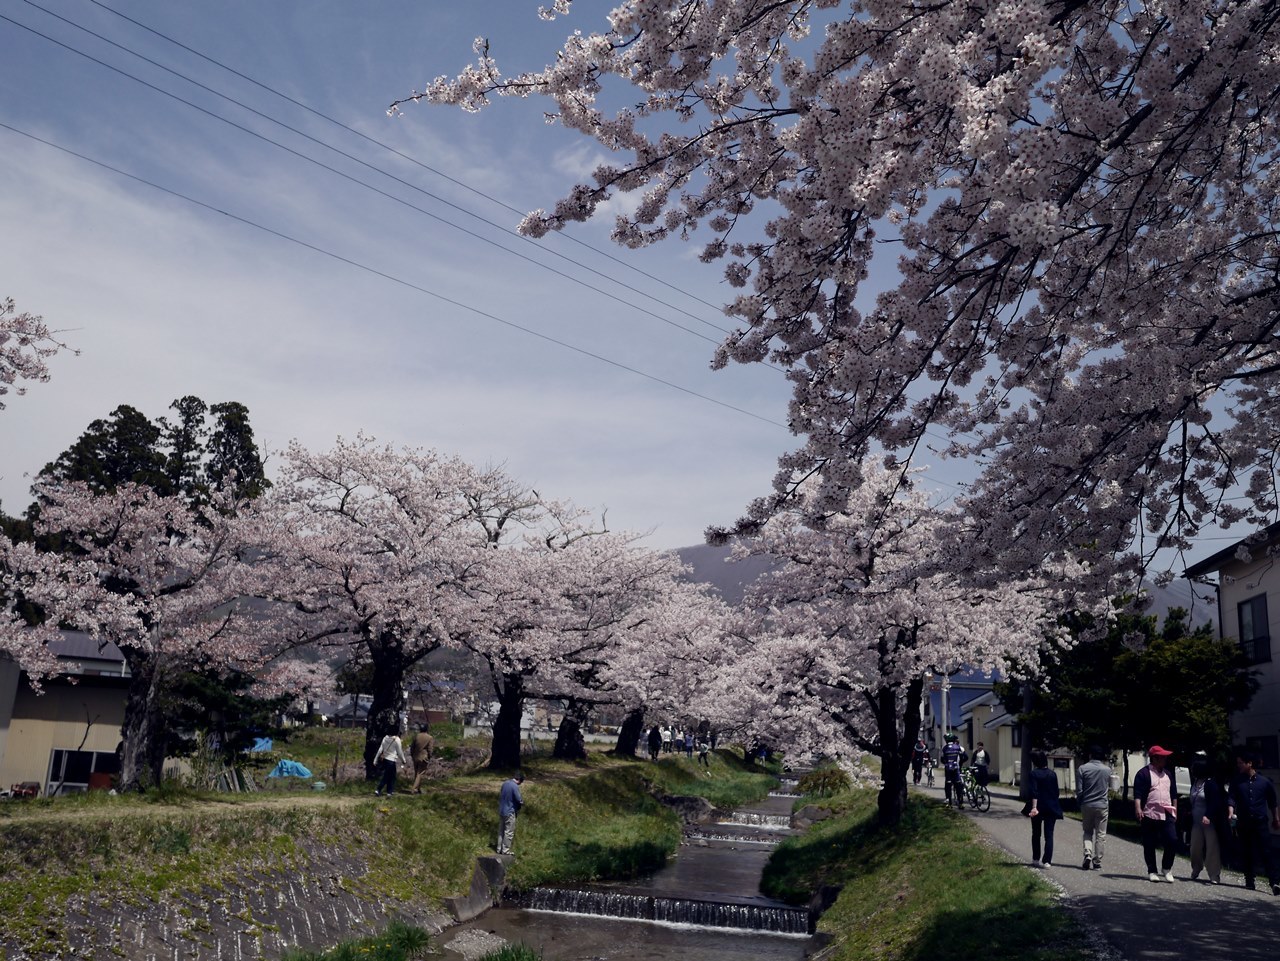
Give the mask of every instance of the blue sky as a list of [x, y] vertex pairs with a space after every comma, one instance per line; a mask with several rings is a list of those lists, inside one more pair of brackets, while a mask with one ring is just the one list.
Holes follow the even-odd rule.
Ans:
[[[758, 415], [746, 416], [537, 338], [191, 203], [7, 130], [0, 129], [0, 254], [6, 267], [2, 292], [45, 319], [82, 353], [53, 361], [53, 381], [13, 400], [0, 418], [0, 505], [14, 513], [26, 505], [29, 478], [94, 419], [127, 402], [156, 417], [181, 394], [246, 403], [264, 445], [278, 450], [293, 437], [318, 447], [362, 429], [382, 440], [457, 452], [479, 463], [499, 463], [540, 490], [608, 511], [610, 527], [653, 532], [649, 543], [665, 547], [697, 542], [706, 524], [731, 522], [751, 498], [767, 490], [776, 458], [793, 440], [784, 428], [786, 390], [779, 373], [765, 369], [708, 370], [725, 293], [717, 273], [697, 263], [694, 247], [674, 245], [634, 254], [608, 244], [606, 222], [581, 228], [575, 236], [671, 284], [673, 289], [558, 237], [544, 245], [665, 301], [667, 307], [538, 250], [510, 233], [518, 215], [331, 124], [85, 0], [38, 0], [61, 20], [22, 0], [2, 0], [0, 14], [391, 194], [382, 196], [6, 21], [0, 21], [6, 76], [0, 123], [476, 309]], [[505, 102], [478, 116], [438, 107], [410, 106], [399, 119], [386, 117], [389, 102], [467, 65], [474, 37], [486, 34], [511, 68], [539, 65], [554, 54], [567, 25], [544, 23], [528, 3], [273, 3], [165, 4], [112, 0], [112, 8], [521, 211], [550, 204], [601, 156], [579, 136], [545, 124], [538, 104]], [[391, 174], [402, 183], [322, 148], [71, 25], [142, 54]], [[593, 292], [425, 216], [416, 206], [610, 291], [614, 299]], [[420, 191], [463, 206], [500, 227], [488, 227]], [[678, 330], [650, 313], [703, 334]]]
[[[751, 499], [768, 491], [777, 456], [797, 442], [782, 426], [788, 392], [779, 372], [760, 366], [713, 372], [708, 367], [729, 290], [692, 244], [669, 243], [638, 253], [611, 246], [606, 221], [580, 226], [572, 236], [661, 280], [662, 284], [560, 236], [540, 243], [661, 300], [665, 306], [549, 255], [512, 234], [518, 210], [550, 206], [605, 155], [576, 133], [543, 123], [541, 102], [504, 100], [478, 115], [418, 104], [389, 119], [386, 105], [469, 63], [473, 39], [487, 35], [500, 65], [508, 71], [542, 66], [572, 27], [597, 28], [609, 5], [577, 3], [575, 20], [540, 21], [535, 0], [337, 2], [0, 0], [0, 13], [67, 46], [0, 19], [0, 56], [6, 64], [0, 123], [207, 204], [204, 208], [13, 132], [0, 128], [0, 292], [62, 331], [81, 356], [54, 358], [52, 382], [11, 400], [0, 418], [0, 506], [14, 514], [26, 506], [29, 477], [75, 439], [89, 421], [126, 402], [155, 417], [182, 394], [246, 403], [263, 445], [279, 451], [292, 437], [319, 448], [361, 429], [384, 441], [456, 452], [478, 463], [500, 463], [538, 490], [607, 511], [611, 528], [651, 532], [651, 546], [697, 544], [706, 525], [731, 523]], [[496, 199], [486, 200], [150, 33], [140, 23]], [[726, 409], [404, 286], [416, 286], [756, 415]], [[613, 293], [604, 297], [454, 229], [429, 212]], [[352, 155], [347, 159], [164, 71], [159, 63]], [[942, 498], [964, 468], [933, 462], [930, 475]], [[245, 224], [244, 219], [397, 279], [390, 279]], [[183, 103], [67, 49], [71, 47], [191, 103]], [[313, 158], [378, 188], [371, 192], [297, 155]], [[290, 153], [197, 109], [222, 116], [296, 152]], [[499, 224], [490, 228], [444, 202]], [[108, 40], [157, 62], [144, 63]]]

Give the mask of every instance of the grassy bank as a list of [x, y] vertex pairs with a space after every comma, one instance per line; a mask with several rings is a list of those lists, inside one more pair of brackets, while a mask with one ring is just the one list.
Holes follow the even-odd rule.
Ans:
[[766, 868], [762, 886], [766, 894], [793, 903], [806, 903], [822, 886], [840, 887], [839, 897], [819, 921], [819, 929], [834, 936], [832, 961], [931, 961], [942, 956], [951, 961], [987, 961], [992, 958], [1016, 958], [1034, 961], [1083, 961], [1091, 957], [1072, 918], [1054, 902], [1052, 889], [1035, 875], [979, 839], [970, 821], [932, 801], [912, 796], [902, 824], [892, 831], [877, 827], [874, 791], [858, 790], [820, 801], [838, 814], [778, 848]]
[[[375, 798], [363, 781], [320, 792], [308, 789], [213, 796], [169, 789], [142, 796], [87, 795], [0, 806], [0, 944], [22, 945], [35, 953], [58, 954], [65, 942], [68, 904], [104, 895], [124, 903], [183, 901], [196, 913], [203, 902], [220, 897], [245, 877], [306, 873], [322, 862], [344, 877], [345, 887], [377, 903], [401, 903], [438, 908], [443, 897], [467, 891], [476, 855], [492, 851], [496, 832], [496, 801], [500, 778], [483, 771], [425, 783], [423, 794]], [[538, 759], [526, 766], [525, 801], [516, 836], [517, 858], [508, 881], [515, 887], [630, 877], [659, 868], [680, 842], [679, 820], [656, 799], [663, 794], [703, 794], [720, 806], [731, 806], [767, 792], [771, 778], [721, 751], [708, 774], [686, 758], [667, 757], [657, 764], [592, 755], [584, 765]]]

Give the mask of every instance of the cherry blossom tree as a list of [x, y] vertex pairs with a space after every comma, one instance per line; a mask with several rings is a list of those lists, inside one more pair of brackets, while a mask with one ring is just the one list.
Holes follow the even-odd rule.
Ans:
[[607, 677], [613, 656], [645, 629], [646, 609], [671, 581], [672, 572], [679, 569], [678, 561], [635, 546], [633, 537], [594, 529], [582, 513], [557, 505], [521, 536], [492, 552], [486, 560], [486, 575], [471, 592], [478, 605], [475, 628], [462, 642], [488, 665], [498, 703], [490, 765], [495, 770], [511, 769], [519, 764], [520, 721], [527, 698], [567, 700], [572, 708], [564, 723], [566, 741], [592, 705], [617, 702]]
[[36, 488], [41, 507], [36, 534], [60, 537], [69, 550], [60, 555], [43, 554], [26, 543], [9, 549], [10, 581], [46, 612], [45, 626], [30, 631], [15, 643], [17, 662], [37, 678], [53, 669], [44, 643], [55, 623], [76, 626], [120, 647], [129, 671], [120, 780], [123, 789], [137, 789], [160, 781], [166, 748], [166, 697], [176, 680], [188, 670], [253, 672], [264, 694], [303, 690], [310, 679], [306, 667], [276, 659], [281, 650], [267, 616], [244, 601], [252, 591], [253, 566], [243, 563], [248, 505], [221, 498], [208, 510], [194, 509], [180, 497], [164, 496], [143, 485], [124, 483], [108, 494], [95, 492], [84, 482], [40, 482]]
[[[65, 349], [65, 345], [56, 339], [41, 317], [24, 312], [19, 314], [11, 297], [0, 300], [0, 398], [2, 398], [11, 391], [19, 395], [25, 393], [25, 387], [15, 385], [21, 380], [44, 382], [50, 378], [46, 361], [60, 350]], [[5, 408], [4, 400], [0, 400], [0, 411]]]
[[289, 612], [291, 642], [335, 649], [371, 668], [372, 699], [366, 736], [366, 775], [373, 777], [373, 760], [383, 737], [401, 726], [405, 676], [432, 652], [477, 629], [478, 607], [467, 592], [474, 581], [489, 577], [489, 547], [534, 504], [501, 470], [480, 471], [458, 458], [414, 448], [398, 450], [361, 434], [353, 442], [340, 439], [329, 452], [312, 452], [295, 442], [287, 449], [279, 479], [263, 499], [259, 592]]
[[[925, 431], [946, 432], [945, 454], [975, 459], [982, 474], [960, 503], [974, 520], [950, 553], [963, 566], [1015, 568], [1087, 542], [1095, 558], [1089, 572], [1103, 592], [1117, 565], [1139, 566], [1161, 548], [1184, 548], [1207, 524], [1274, 521], [1280, 372], [1280, 276], [1275, 57], [1280, 8], [1268, 0], [1194, 0], [1177, 4], [1017, 0], [919, 5], [892, 0], [622, 0], [598, 32], [574, 31], [546, 69], [505, 76], [482, 38], [475, 63], [454, 79], [441, 77], [412, 97], [479, 110], [495, 95], [547, 98], [550, 119], [584, 133], [613, 156], [552, 208], [529, 213], [520, 228], [532, 237], [590, 217], [619, 194], [638, 198], [617, 217], [613, 238], [633, 248], [703, 230], [702, 260], [725, 262], [724, 279], [741, 292], [726, 309], [742, 323], [719, 348], [715, 364], [770, 362], [786, 369], [794, 388], [789, 422], [805, 443], [782, 458], [772, 494], [757, 501], [737, 528], [750, 533], [777, 511], [804, 503], [819, 517], [842, 508], [847, 492], [863, 483], [868, 454], [905, 473], [928, 443]], [[576, 13], [569, 0], [556, 0], [545, 18]]]
[[[807, 520], [814, 506], [805, 502], [776, 516], [737, 552], [768, 555], [782, 562], [753, 583], [743, 604], [759, 618], [751, 644], [735, 652], [736, 670], [717, 676], [722, 697], [740, 712], [741, 722], [759, 737], [800, 751], [849, 756], [865, 753], [879, 757], [883, 785], [878, 802], [880, 821], [891, 825], [900, 819], [906, 800], [906, 774], [919, 726], [922, 691], [928, 675], [967, 667], [992, 673], [1011, 657], [1033, 663], [1044, 637], [1057, 632], [1053, 617], [1057, 595], [1047, 579], [994, 582], [937, 571], [932, 559], [952, 547], [955, 513], [932, 508], [923, 493], [902, 490], [894, 473], [873, 465], [866, 469], [866, 482], [818, 527]], [[801, 494], [805, 498], [823, 497], [819, 482]]]

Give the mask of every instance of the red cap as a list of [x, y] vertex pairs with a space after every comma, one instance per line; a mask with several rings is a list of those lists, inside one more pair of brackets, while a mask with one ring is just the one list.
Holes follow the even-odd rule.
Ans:
[[1148, 752], [1149, 756], [1158, 757], [1166, 757], [1170, 756], [1174, 753], [1158, 745], [1153, 745]]

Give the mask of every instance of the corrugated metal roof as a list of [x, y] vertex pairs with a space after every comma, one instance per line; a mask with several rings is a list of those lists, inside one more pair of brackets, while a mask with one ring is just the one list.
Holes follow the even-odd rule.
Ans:
[[51, 641], [49, 647], [58, 657], [74, 660], [104, 660], [123, 663], [124, 659], [122, 652], [115, 644], [108, 641], [100, 642], [85, 632], [72, 630], [59, 631], [59, 636]]

